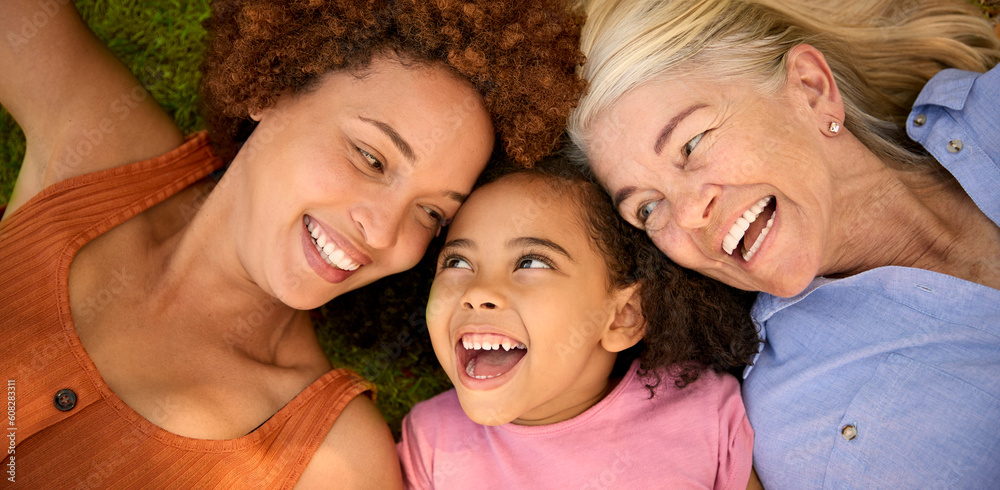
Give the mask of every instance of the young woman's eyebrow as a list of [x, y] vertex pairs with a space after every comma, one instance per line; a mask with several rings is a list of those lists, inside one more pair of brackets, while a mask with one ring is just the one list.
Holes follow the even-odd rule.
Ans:
[[360, 120], [368, 123], [374, 126], [383, 132], [393, 143], [404, 157], [413, 164], [415, 159], [415, 155], [412, 148], [392, 126], [384, 122], [359, 116]]
[[653, 147], [655, 154], [659, 156], [662, 151], [663, 146], [679, 123], [685, 118], [694, 112], [702, 108], [707, 107], [707, 104], [699, 103], [690, 106], [672, 118], [665, 126], [659, 135]]
[[551, 250], [564, 256], [571, 261], [575, 262], [575, 259], [562, 247], [554, 242], [546, 239], [534, 237], [519, 237], [510, 240], [508, 243], [508, 247], [540, 246]]
[[453, 190], [443, 191], [441, 195], [452, 200], [456, 201], [460, 204], [464, 203], [468, 196], [468, 194], [464, 194]]

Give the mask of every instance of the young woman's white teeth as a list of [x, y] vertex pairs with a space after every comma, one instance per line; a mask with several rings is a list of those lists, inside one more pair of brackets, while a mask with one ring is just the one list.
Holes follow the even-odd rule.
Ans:
[[467, 350], [472, 348], [472, 343], [463, 337], [461, 340], [464, 348]]
[[[353, 262], [350, 258], [346, 256], [336, 262], [336, 266], [344, 270], [354, 270], [357, 268], [357, 264]], [[342, 252], [338, 250], [336, 254], [341, 254]]]
[[327, 252], [330, 255], [331, 261], [338, 264], [345, 258], [345, 254], [342, 250], [338, 249], [334, 249]]
[[326, 235], [320, 234], [319, 235], [316, 239], [317, 243], [318, 244], [320, 248], [324, 248], [324, 250], [327, 243]]
[[505, 351], [509, 351], [511, 348], [511, 343], [509, 339], [505, 339], [501, 344]]
[[323, 250], [323, 251], [326, 255], [332, 259], [332, 255], [335, 250], [336, 250], [335, 246], [331, 243], [326, 243], [326, 244], [322, 246]]

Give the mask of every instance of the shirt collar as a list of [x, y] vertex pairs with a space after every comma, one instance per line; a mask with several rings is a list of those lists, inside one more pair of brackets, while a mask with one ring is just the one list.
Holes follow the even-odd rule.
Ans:
[[962, 110], [975, 81], [982, 74], [954, 69], [945, 69], [936, 74], [925, 86], [918, 96], [914, 104], [914, 108], [925, 105], [933, 105], [942, 106], [954, 110]]

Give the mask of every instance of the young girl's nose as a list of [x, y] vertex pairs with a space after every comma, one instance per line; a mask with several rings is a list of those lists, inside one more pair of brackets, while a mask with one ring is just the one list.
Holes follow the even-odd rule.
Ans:
[[[478, 308], [483, 309], [489, 309], [491, 310], [497, 308], [496, 304], [491, 302], [484, 302], [479, 304]], [[472, 304], [466, 301], [463, 306], [470, 309], [475, 309], [476, 307]]]
[[472, 281], [467, 284], [460, 298], [463, 309], [476, 310], [493, 310], [503, 308], [505, 303], [503, 294], [501, 290], [502, 285], [497, 277], [485, 271], [480, 271]]

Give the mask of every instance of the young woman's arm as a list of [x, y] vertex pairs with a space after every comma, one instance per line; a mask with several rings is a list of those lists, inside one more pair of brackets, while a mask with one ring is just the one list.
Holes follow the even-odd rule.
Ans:
[[340, 488], [384, 490], [402, 488], [402, 480], [398, 457], [391, 434], [385, 421], [373, 402], [367, 396], [361, 395], [352, 400], [344, 409], [307, 466], [296, 487], [301, 490], [306, 489]]
[[0, 100], [24, 131], [27, 142], [26, 155], [5, 215], [9, 216], [22, 204], [47, 186], [68, 178], [156, 156], [178, 146], [184, 137], [171, 119], [149, 95], [134, 76], [88, 29], [69, 0], [3, 0], [0, 4]]

